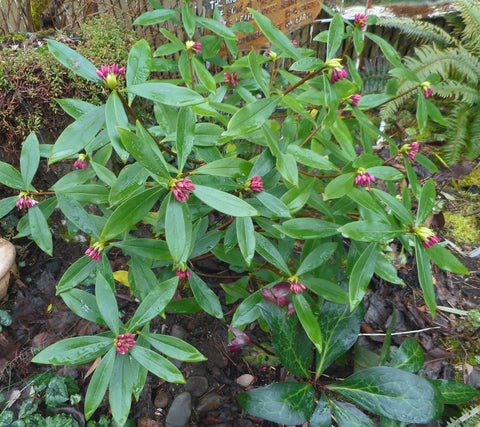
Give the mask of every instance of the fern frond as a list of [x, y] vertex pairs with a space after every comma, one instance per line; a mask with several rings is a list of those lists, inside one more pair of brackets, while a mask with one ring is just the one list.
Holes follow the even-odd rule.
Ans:
[[459, 161], [463, 149], [468, 145], [469, 127], [469, 123], [472, 113], [471, 107], [465, 104], [460, 104], [446, 117], [447, 123], [447, 143], [443, 146], [444, 158], [448, 164], [453, 164]]
[[458, 40], [447, 32], [442, 28], [434, 24], [427, 21], [418, 20], [410, 18], [379, 18], [375, 25], [392, 28], [396, 28], [404, 33], [409, 37], [416, 41], [427, 43], [435, 42], [440, 46], [445, 47], [458, 44]]
[[468, 105], [472, 105], [476, 104], [480, 102], [480, 89], [477, 85], [473, 84], [469, 84], [465, 82], [452, 80], [447, 80], [435, 85], [435, 95], [439, 96], [443, 98], [449, 98], [453, 100], [459, 100], [468, 104]]
[[472, 408], [464, 408], [462, 411], [462, 416], [455, 420], [450, 420], [447, 425], [447, 427], [478, 427], [480, 420], [480, 405]]
[[469, 142], [467, 146], [466, 152], [466, 156], [468, 160], [474, 160], [480, 156], [480, 107], [478, 104], [475, 110], [472, 114], [473, 117], [469, 127]]
[[478, 36], [480, 32], [480, 6], [478, 0], [456, 0], [455, 5], [460, 12], [460, 13], [465, 25], [465, 27], [462, 32], [462, 39], [467, 49], [472, 50], [480, 49], [480, 40]]

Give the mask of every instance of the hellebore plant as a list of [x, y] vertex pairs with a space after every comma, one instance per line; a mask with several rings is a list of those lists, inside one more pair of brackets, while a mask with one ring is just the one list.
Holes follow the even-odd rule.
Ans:
[[[359, 408], [399, 422], [430, 422], [439, 418], [453, 384], [429, 382], [399, 362], [359, 372], [335, 384], [322, 385], [322, 373], [355, 343], [363, 315], [363, 300], [374, 273], [389, 283], [404, 285], [385, 250], [391, 244], [415, 256], [425, 303], [433, 317], [436, 309], [431, 263], [451, 272], [469, 273], [424, 224], [434, 206], [437, 193], [432, 178], [421, 184], [410, 162], [420, 162], [435, 173], [437, 167], [418, 151], [418, 144], [397, 141], [378, 128], [371, 110], [405, 94], [395, 92], [396, 76], [411, 76], [419, 108], [419, 127], [442, 116], [423, 94], [427, 86], [406, 70], [393, 47], [379, 37], [364, 30], [364, 16], [349, 24], [335, 13], [327, 36], [319, 34], [313, 40], [327, 43], [325, 59], [312, 57], [315, 51], [297, 46], [262, 14], [250, 9], [254, 20], [273, 46], [267, 53], [253, 51], [238, 59], [236, 32], [256, 31], [248, 22], [224, 26], [217, 10], [212, 19], [195, 16], [192, 2], [185, 2], [181, 9], [147, 12], [136, 19], [135, 25], [161, 24], [167, 19], [181, 16], [187, 40], [183, 41], [164, 28], [160, 29], [167, 42], [153, 51], [144, 39], [131, 48], [127, 64], [96, 66], [67, 46], [48, 39], [49, 52], [78, 77], [103, 86], [108, 93], [106, 104], [96, 105], [73, 99], [59, 100], [60, 105], [74, 120], [52, 145], [42, 145], [32, 133], [23, 144], [19, 170], [0, 161], [0, 183], [19, 191], [19, 195], [0, 199], [0, 218], [16, 207], [27, 208], [17, 226], [18, 237], [30, 236], [41, 249], [52, 256], [53, 246], [48, 220], [57, 206], [68, 222], [69, 229], [87, 235], [91, 243], [84, 256], [71, 265], [57, 285], [57, 293], [76, 315], [105, 326], [108, 332], [59, 341], [36, 355], [33, 362], [52, 364], [80, 364], [99, 360], [86, 394], [85, 417], [91, 417], [108, 389], [113, 418], [119, 427], [127, 421], [132, 394], [138, 399], [149, 371], [169, 382], [184, 382], [183, 376], [168, 359], [203, 361], [203, 356], [186, 342], [148, 330], [154, 317], [202, 310], [221, 320], [229, 309], [204, 280], [196, 260], [213, 255], [244, 278], [222, 286], [229, 302], [240, 300], [229, 326], [236, 337], [230, 347], [236, 351], [247, 340], [240, 332], [257, 319], [270, 327], [275, 355], [299, 382], [280, 382], [242, 394], [238, 401], [248, 412], [271, 421], [289, 424], [331, 425], [331, 409], [339, 425], [348, 425], [347, 419], [369, 420]], [[361, 96], [362, 80], [351, 59], [339, 51], [346, 38], [360, 55], [364, 36], [378, 44], [394, 68], [387, 93]], [[112, 247], [127, 256], [130, 294], [140, 302], [133, 317], [124, 319], [117, 308], [115, 279], [107, 256]], [[50, 163], [66, 161], [78, 168], [64, 176], [47, 191], [38, 191], [31, 185], [42, 157]], [[163, 56], [179, 53], [175, 79], [149, 79], [152, 72], [162, 72]], [[96, 273], [95, 296], [82, 289], [82, 281]], [[386, 159], [373, 149], [380, 135], [385, 142]], [[142, 226], [150, 237], [138, 237], [131, 232]], [[466, 387], [459, 402], [476, 394]], [[206, 28], [211, 34], [192, 40]], [[137, 109], [145, 104], [152, 114]]]

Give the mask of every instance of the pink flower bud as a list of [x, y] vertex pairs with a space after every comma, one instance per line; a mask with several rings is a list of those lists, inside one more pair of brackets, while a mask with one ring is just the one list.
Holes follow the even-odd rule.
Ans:
[[350, 96], [351, 103], [353, 107], [358, 107], [360, 99], [361, 99], [361, 95], [359, 94], [354, 94]]
[[428, 98], [434, 94], [434, 92], [432, 88], [427, 88], [424, 92], [424, 94], [423, 92], [425, 98]]
[[365, 169], [360, 167], [357, 171], [357, 175], [354, 180], [355, 184], [364, 187], [370, 187], [371, 182], [375, 182], [375, 177], [369, 173], [365, 171]]
[[177, 276], [182, 280], [191, 277], [191, 274], [189, 270], [187, 269], [177, 268], [175, 274]]
[[335, 68], [331, 70], [331, 83], [334, 84], [338, 81], [341, 80], [345, 79], [347, 77], [347, 73], [345, 69], [343, 68]]
[[129, 333], [125, 333], [127, 334], [122, 334], [118, 335], [116, 339], [115, 338], [114, 343], [117, 349], [117, 352], [123, 355], [130, 349], [135, 347], [136, 342], [135, 338], [134, 340], [135, 334]]
[[97, 75], [102, 78], [105, 82], [106, 86], [111, 89], [115, 89], [118, 83], [118, 77], [126, 72], [124, 67], [121, 68], [115, 63], [111, 65], [102, 65], [100, 70], [96, 70]]
[[260, 192], [264, 191], [263, 184], [262, 180], [260, 176], [254, 176], [254, 177], [248, 180], [247, 179], [246, 187], [252, 191], [255, 192]]
[[170, 188], [176, 200], [180, 202], [184, 202], [189, 199], [189, 194], [196, 189], [195, 187], [190, 179], [184, 179], [182, 180], [172, 180], [171, 185], [170, 183]]
[[95, 242], [94, 244], [85, 251], [85, 253], [88, 257], [97, 262], [101, 260], [103, 249], [104, 251], [104, 244], [99, 242]]
[[366, 26], [367, 25], [368, 17], [368, 16], [361, 13], [357, 13], [356, 15], [355, 13], [355, 18], [354, 23], [362, 28]]

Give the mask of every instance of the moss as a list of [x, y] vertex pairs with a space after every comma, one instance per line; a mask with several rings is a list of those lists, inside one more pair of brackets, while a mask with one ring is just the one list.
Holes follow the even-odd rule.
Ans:
[[475, 169], [469, 174], [463, 177], [459, 182], [461, 186], [470, 186], [475, 185], [480, 186], [480, 167], [478, 167]]
[[40, 18], [43, 13], [47, 8], [49, 1], [45, 0], [31, 0], [30, 6], [33, 22], [36, 28], [40, 28]]
[[474, 243], [478, 243], [480, 240], [480, 232], [479, 225], [477, 219], [473, 216], [467, 216], [463, 214], [458, 215], [450, 212], [444, 212], [445, 223], [445, 227], [449, 230], [449, 233], [454, 240], [458, 242]]

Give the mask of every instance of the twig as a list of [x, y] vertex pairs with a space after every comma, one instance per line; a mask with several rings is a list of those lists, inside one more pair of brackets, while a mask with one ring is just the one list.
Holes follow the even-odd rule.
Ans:
[[[418, 333], [431, 330], [440, 329], [441, 327], [442, 326], [438, 326], [436, 327], [426, 328], [418, 330], [407, 331], [401, 332], [396, 332], [391, 334], [392, 336], [395, 335], [406, 335], [416, 333]], [[384, 333], [360, 333], [359, 336], [385, 336], [388, 334]]]

